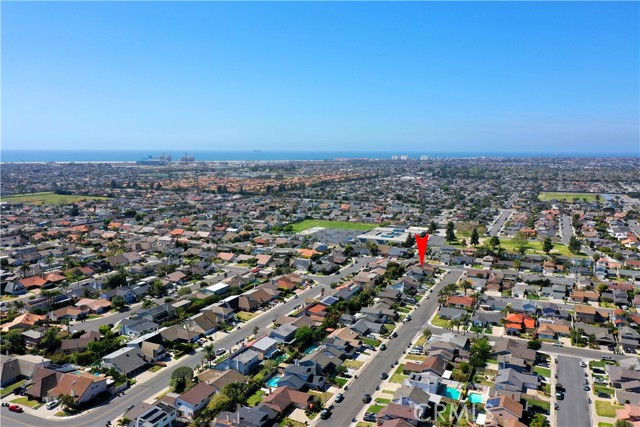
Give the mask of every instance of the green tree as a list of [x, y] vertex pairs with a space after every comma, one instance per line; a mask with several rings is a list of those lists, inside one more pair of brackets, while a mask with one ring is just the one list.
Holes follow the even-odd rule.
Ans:
[[147, 310], [153, 307], [157, 306], [157, 305], [154, 301], [149, 299], [145, 299], [142, 304], [142, 308], [146, 310]]
[[119, 295], [117, 295], [112, 298], [111, 303], [113, 308], [118, 311], [122, 310], [126, 305], [126, 302], [123, 296]]
[[542, 344], [542, 342], [538, 339], [534, 339], [529, 341], [528, 340], [527, 347], [529, 349], [538, 350], [541, 348]]
[[368, 241], [366, 244], [366, 247], [372, 256], [374, 256], [378, 254], [378, 245], [376, 242], [372, 241]]
[[577, 236], [571, 236], [568, 247], [571, 252], [571, 253], [576, 254], [580, 252], [581, 245], [580, 241], [575, 237]]
[[22, 330], [14, 329], [5, 334], [1, 341], [2, 345], [2, 349], [5, 353], [7, 351], [12, 354], [18, 354], [20, 355], [25, 354], [26, 349], [23, 338], [21, 334]]
[[437, 230], [437, 224], [433, 221], [431, 221], [428, 227], [428, 233], [431, 234], [435, 233]]
[[474, 227], [471, 234], [470, 243], [473, 246], [475, 246], [479, 244], [479, 234], [477, 230], [478, 229]]
[[215, 357], [215, 353], [214, 346], [211, 344], [207, 344], [203, 349], [203, 359], [205, 359], [208, 363], [209, 369], [211, 366], [211, 360]]
[[453, 222], [449, 221], [447, 224], [446, 229], [446, 240], [449, 242], [456, 240], [455, 232], [454, 231], [454, 226]]
[[475, 367], [482, 367], [486, 366], [486, 360], [490, 358], [491, 352], [491, 346], [487, 338], [482, 338], [478, 340], [471, 346], [470, 351], [469, 363]]
[[489, 245], [493, 248], [500, 246], [500, 238], [499, 240], [498, 236], [492, 236], [489, 242]]
[[614, 427], [633, 427], [633, 425], [630, 421], [624, 420], [617, 420], [614, 425]]
[[75, 397], [73, 397], [67, 394], [65, 394], [58, 396], [58, 399], [62, 407], [63, 408], [67, 410], [71, 410], [75, 408], [76, 404], [76, 400]]
[[540, 414], [535, 414], [531, 420], [530, 423], [530, 427], [548, 427], [549, 423], [547, 419], [544, 415]]
[[175, 392], [180, 393], [186, 388], [187, 384], [193, 380], [194, 374], [193, 370], [189, 367], [186, 366], [177, 368], [172, 372], [171, 379], [171, 386]]
[[427, 329], [424, 329], [422, 334], [423, 336], [424, 337], [428, 339], [432, 334], [432, 332], [429, 328], [425, 328]]
[[548, 254], [552, 250], [553, 246], [551, 239], [548, 237], [546, 237], [543, 242], [543, 251]]
[[56, 327], [53, 327], [46, 329], [42, 336], [42, 338], [37, 347], [42, 350], [47, 354], [50, 354], [54, 352], [59, 348], [61, 339], [58, 336], [59, 329]]
[[158, 279], [157, 278], [150, 286], [148, 290], [148, 294], [156, 298], [160, 298], [166, 295], [167, 290], [166, 289], [165, 285]]
[[298, 349], [303, 350], [309, 347], [313, 343], [313, 339], [314, 335], [313, 330], [308, 326], [303, 326], [297, 330], [295, 336], [296, 342]]
[[413, 233], [408, 233], [407, 237], [404, 243], [403, 242], [403, 247], [408, 248], [410, 248], [414, 246], [416, 242], [415, 235], [414, 237]]
[[187, 286], [180, 288], [177, 292], [177, 296], [180, 297], [188, 295], [190, 295], [192, 292], [191, 288], [188, 286]]

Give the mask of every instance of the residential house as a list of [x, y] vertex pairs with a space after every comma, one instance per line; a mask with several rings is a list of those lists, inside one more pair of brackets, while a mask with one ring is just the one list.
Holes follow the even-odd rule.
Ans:
[[199, 415], [199, 411], [206, 406], [217, 391], [215, 387], [204, 382], [201, 382], [179, 396], [176, 400], [176, 408], [179, 413], [179, 418], [187, 420], [193, 420]]
[[102, 360], [102, 365], [108, 369], [112, 367], [125, 376], [133, 376], [143, 371], [147, 364], [147, 362], [144, 358], [144, 356], [139, 348], [135, 347], [124, 347], [103, 357]]

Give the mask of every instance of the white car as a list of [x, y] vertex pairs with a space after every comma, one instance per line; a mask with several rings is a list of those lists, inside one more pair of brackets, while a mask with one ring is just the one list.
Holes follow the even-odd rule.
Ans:
[[557, 341], [552, 344], [552, 345], [556, 347], [561, 347], [563, 346], [562, 342], [558, 341]]
[[579, 364], [580, 364], [581, 367], [587, 367], [587, 364], [583, 361], [581, 360]]
[[49, 402], [45, 405], [46, 409], [50, 410], [56, 407], [59, 403], [58, 399], [53, 401]]

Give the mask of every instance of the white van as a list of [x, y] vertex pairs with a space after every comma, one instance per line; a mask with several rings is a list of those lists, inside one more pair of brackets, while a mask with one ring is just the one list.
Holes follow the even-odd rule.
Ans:
[[45, 405], [46, 409], [50, 410], [56, 407], [59, 403], [58, 399], [53, 401], [49, 402]]

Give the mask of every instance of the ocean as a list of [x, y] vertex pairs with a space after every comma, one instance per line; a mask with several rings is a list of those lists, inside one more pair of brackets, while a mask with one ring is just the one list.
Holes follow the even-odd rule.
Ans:
[[[232, 151], [213, 151], [195, 150], [187, 152], [189, 156], [194, 156], [197, 161], [262, 161], [295, 160], [329, 160], [339, 158], [391, 159], [393, 155], [408, 155], [410, 159], [418, 159], [422, 156], [437, 158], [505, 157], [636, 157], [638, 154], [618, 154], [606, 155], [583, 153], [510, 153], [472, 152], [452, 152], [378, 151], [267, 151], [258, 150]], [[129, 150], [20, 150], [2, 149], [0, 153], [0, 162], [15, 163], [52, 162], [135, 162], [150, 156], [171, 155], [174, 160], [178, 160], [186, 153], [177, 151]]]

